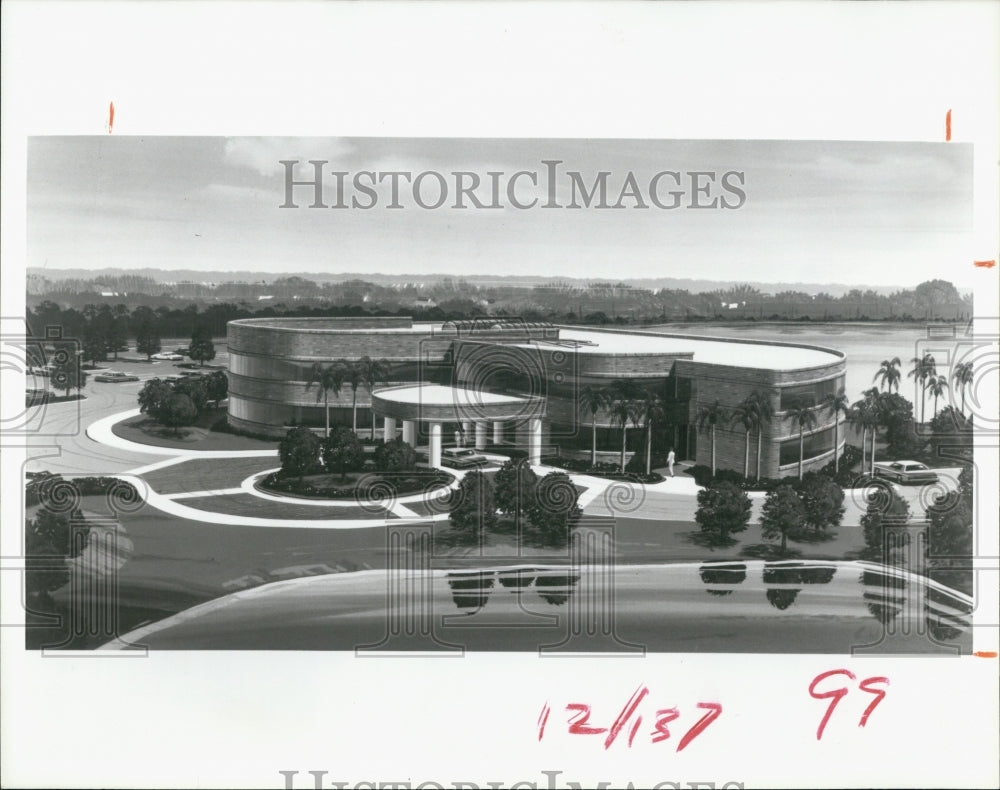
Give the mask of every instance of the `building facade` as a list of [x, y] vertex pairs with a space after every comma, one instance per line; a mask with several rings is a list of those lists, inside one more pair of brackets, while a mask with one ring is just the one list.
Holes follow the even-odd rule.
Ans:
[[[804, 470], [820, 468], [833, 459], [835, 418], [826, 400], [844, 391], [845, 357], [840, 351], [812, 346], [615, 329], [564, 327], [503, 318], [425, 324], [401, 318], [277, 318], [237, 320], [229, 323], [229, 421], [233, 429], [279, 437], [295, 424], [323, 431], [329, 413], [330, 424], [355, 425], [360, 433], [391, 439], [401, 427], [407, 442], [439, 449], [442, 444], [524, 446], [536, 462], [543, 455], [589, 456], [595, 426], [601, 460], [618, 460], [624, 435], [627, 455], [646, 451], [645, 423], [638, 417], [627, 419], [624, 431], [613, 409], [604, 404], [594, 415], [587, 405], [586, 394], [628, 381], [636, 392], [656, 394], [662, 410], [651, 430], [654, 457], [673, 447], [679, 460], [711, 464], [711, 430], [698, 419], [705, 406], [717, 406], [721, 415], [715, 426], [715, 466], [743, 471], [749, 453], [749, 473], [755, 474], [760, 440], [760, 476], [773, 477], [798, 473], [800, 429], [791, 416], [794, 409], [811, 408], [816, 424], [803, 435]], [[348, 377], [338, 388], [324, 390], [316, 381], [318, 368], [376, 360], [381, 371], [374, 381]], [[747, 439], [746, 429], [730, 417], [751, 394], [767, 399], [774, 415]], [[845, 433], [841, 425], [838, 439], [842, 450]]]

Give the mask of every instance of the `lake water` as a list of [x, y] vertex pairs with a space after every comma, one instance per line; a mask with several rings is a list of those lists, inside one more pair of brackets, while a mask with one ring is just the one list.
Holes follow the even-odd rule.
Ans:
[[[899, 357], [901, 361], [900, 394], [914, 401], [914, 381], [906, 377], [912, 368], [911, 358], [929, 352], [934, 356], [939, 374], [950, 378], [949, 364], [966, 357], [972, 346], [963, 336], [965, 326], [958, 326], [956, 338], [928, 337], [927, 329], [920, 325], [826, 324], [822, 323], [798, 324], [766, 323], [745, 324], [733, 322], [724, 324], [672, 324], [648, 328], [653, 331], [746, 339], [770, 340], [824, 346], [846, 353], [846, 393], [852, 402], [860, 398], [863, 391], [873, 386], [873, 379], [883, 360]], [[766, 356], [761, 355], [761, 367], [766, 366]], [[947, 397], [938, 403], [940, 408], [947, 404]]]

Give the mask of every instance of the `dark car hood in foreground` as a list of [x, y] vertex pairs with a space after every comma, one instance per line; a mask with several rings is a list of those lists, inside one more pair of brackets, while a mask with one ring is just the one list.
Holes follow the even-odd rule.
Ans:
[[324, 575], [268, 584], [208, 602], [125, 635], [123, 643], [155, 649], [328, 650], [379, 649], [397, 651], [467, 650], [484, 651], [627, 652], [643, 649], [654, 652], [850, 653], [854, 651], [887, 653], [970, 652], [972, 599], [922, 577], [863, 562], [776, 562], [748, 561], [603, 567], [529, 566], [428, 571], [394, 577], [384, 570]]

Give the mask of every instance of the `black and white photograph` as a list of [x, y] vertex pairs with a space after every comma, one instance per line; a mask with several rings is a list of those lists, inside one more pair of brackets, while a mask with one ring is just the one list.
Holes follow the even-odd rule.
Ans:
[[[737, 117], [711, 127], [644, 123], [508, 124], [418, 123], [369, 96], [367, 125], [347, 118], [348, 99], [279, 132], [234, 108], [231, 122], [178, 125], [147, 104], [137, 124], [127, 96], [107, 94], [83, 129], [43, 116], [16, 124], [19, 160], [4, 158], [4, 181], [24, 189], [15, 215], [5, 188], [4, 245], [3, 379], [4, 735], [57, 704], [76, 710], [31, 753], [4, 748], [5, 786], [518, 787], [990, 786], [996, 779], [998, 329], [995, 159], [996, 106], [940, 105], [920, 134], [825, 131], [748, 132]], [[395, 37], [400, 96], [419, 82], [403, 65], [413, 44], [385, 14], [391, 8], [423, 27], [412, 7], [292, 4], [288, 20], [338, 22], [336, 41], [380, 27]], [[629, 12], [616, 39], [608, 6], [552, 3], [547, 20], [579, 9], [576, 31], [643, 60], [618, 39], [650, 41], [644, 21], [705, 23], [686, 3]], [[929, 767], [896, 751], [911, 734], [954, 756]], [[497, 32], [496, 5], [455, 4], [456, 14]], [[246, 9], [259, 26], [280, 13], [265, 4], [193, 4], [207, 11]], [[170, 4], [121, 18], [177, 24], [189, 16]], [[954, 31], [997, 11], [960, 2]], [[527, 8], [513, 5], [528, 47], [538, 45]], [[428, 85], [423, 117], [434, 118], [442, 95]], [[233, 104], [252, 107], [252, 84], [242, 79]], [[314, 89], [286, 85], [297, 103], [320, 100]], [[202, 62], [187, 65], [185, 84], [207, 79]], [[778, 746], [798, 755], [777, 766], [765, 753]], [[37, 18], [18, 3], [15, 17], [37, 31]], [[914, 11], [928, 34], [935, 5]], [[816, 7], [813, 33], [835, 7]]]
[[[974, 473], [970, 443], [985, 380], [973, 376], [976, 360], [996, 349], [966, 332], [974, 317], [973, 291], [933, 275], [966, 244], [972, 217], [972, 146], [948, 143], [591, 140], [156, 138], [108, 136], [29, 139], [27, 312], [33, 356], [25, 402], [43, 430], [80, 426], [59, 455], [28, 462], [25, 542], [65, 550], [66, 570], [27, 566], [28, 649], [527, 650], [702, 652], [971, 652], [975, 593], [972, 573]], [[877, 250], [884, 271], [862, 276], [855, 264]], [[802, 270], [855, 281], [797, 282]]]

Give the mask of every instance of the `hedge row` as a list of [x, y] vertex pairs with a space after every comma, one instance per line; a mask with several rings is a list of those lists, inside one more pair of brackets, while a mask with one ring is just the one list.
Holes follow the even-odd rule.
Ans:
[[46, 506], [54, 500], [60, 501], [65, 498], [62, 493], [52, 494], [52, 488], [57, 485], [64, 486], [68, 485], [77, 497], [97, 495], [105, 495], [113, 489], [124, 499], [138, 499], [138, 493], [132, 484], [114, 477], [96, 476], [83, 477], [66, 480], [60, 475], [43, 472], [27, 480], [25, 494], [25, 504], [29, 507], [41, 504]]
[[564, 458], [560, 456], [551, 456], [542, 459], [543, 464], [560, 468], [577, 473], [586, 474], [607, 479], [649, 484], [661, 482], [666, 478], [654, 471], [647, 475], [641, 470], [633, 470], [626, 466], [626, 473], [621, 473], [619, 465], [609, 462], [602, 462], [592, 465], [587, 460], [571, 458]]
[[455, 479], [449, 473], [439, 470], [434, 471], [428, 470], [396, 475], [385, 475], [374, 473], [369, 477], [343, 485], [330, 485], [318, 486], [296, 477], [284, 476], [279, 472], [272, 473], [261, 480], [257, 486], [266, 491], [313, 498], [332, 499], [357, 499], [362, 502], [368, 499], [378, 500], [423, 492], [449, 485]]

